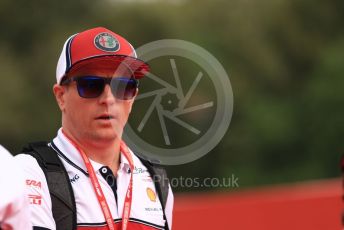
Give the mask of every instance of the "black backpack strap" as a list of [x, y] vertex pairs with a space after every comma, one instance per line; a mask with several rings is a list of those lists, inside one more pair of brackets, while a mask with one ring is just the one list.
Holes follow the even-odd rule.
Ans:
[[23, 149], [23, 153], [33, 156], [35, 158], [45, 174], [51, 198], [52, 204], [52, 211], [53, 215], [56, 225], [57, 230], [76, 230], [76, 207], [73, 190], [71, 186], [67, 172], [63, 164], [59, 158], [57, 154], [52, 148], [48, 146], [47, 142], [33, 142], [35, 143], [30, 143]]
[[160, 165], [151, 163], [151, 162], [140, 157], [139, 158], [142, 163], [147, 169], [151, 176], [155, 186], [155, 188], [158, 194], [159, 199], [161, 203], [163, 211], [163, 216], [166, 224], [165, 225], [165, 229], [169, 229], [165, 212], [165, 209], [167, 201], [169, 190], [169, 180], [167, 176], [166, 170]]

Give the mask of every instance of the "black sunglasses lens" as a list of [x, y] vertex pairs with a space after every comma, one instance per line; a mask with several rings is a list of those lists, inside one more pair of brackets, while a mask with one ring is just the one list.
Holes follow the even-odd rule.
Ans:
[[111, 89], [114, 96], [118, 99], [127, 100], [131, 99], [135, 96], [138, 85], [138, 84], [137, 80], [130, 78], [114, 78], [111, 82]]
[[104, 89], [105, 83], [104, 79], [97, 77], [82, 77], [76, 80], [77, 84], [78, 94], [79, 92], [80, 97], [87, 98], [95, 98], [101, 95]]

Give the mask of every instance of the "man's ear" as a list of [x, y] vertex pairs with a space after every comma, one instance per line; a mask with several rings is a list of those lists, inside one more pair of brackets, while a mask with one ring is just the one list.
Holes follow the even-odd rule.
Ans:
[[58, 84], [56, 84], [53, 86], [53, 90], [56, 100], [61, 111], [64, 111], [65, 107], [65, 99], [66, 87], [62, 86]]

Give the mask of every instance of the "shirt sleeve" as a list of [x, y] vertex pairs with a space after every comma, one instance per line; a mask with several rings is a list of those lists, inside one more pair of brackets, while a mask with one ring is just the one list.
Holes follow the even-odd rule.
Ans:
[[169, 191], [167, 200], [165, 209], [165, 213], [169, 228], [170, 229], [172, 229], [172, 223], [173, 211], [174, 201], [174, 197], [170, 184], [169, 187]]
[[20, 154], [15, 157], [22, 167], [24, 171], [24, 176], [26, 187], [26, 193], [28, 194], [29, 202], [29, 206], [31, 214], [31, 221], [34, 228], [47, 229], [56, 230], [56, 227], [52, 212], [52, 206], [51, 199], [46, 179], [43, 171], [40, 167], [36, 159], [30, 155], [24, 154]]

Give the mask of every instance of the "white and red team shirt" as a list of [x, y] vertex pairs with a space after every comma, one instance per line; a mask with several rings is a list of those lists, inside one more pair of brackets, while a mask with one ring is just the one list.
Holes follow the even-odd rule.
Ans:
[[[143, 230], [164, 229], [165, 223], [161, 204], [158, 197], [152, 178], [146, 168], [137, 157], [130, 151], [132, 156], [135, 168], [133, 172], [130, 172], [130, 168], [129, 163], [122, 153], [120, 159], [120, 164], [115, 180], [110, 168], [94, 161], [90, 160], [107, 202], [116, 226], [120, 227], [125, 196], [129, 184], [131, 173], [133, 174], [133, 179], [132, 202], [128, 230]], [[104, 216], [82, 158], [77, 150], [68, 140], [60, 128], [57, 136], [49, 145], [57, 152], [65, 167], [69, 177], [73, 190], [75, 198], [77, 213], [77, 230], [108, 230]], [[29, 195], [32, 220], [32, 225], [45, 229], [55, 230], [56, 226], [53, 217], [51, 199], [44, 173], [38, 164], [35, 158], [29, 155], [21, 154], [15, 157], [21, 162], [25, 170], [27, 190]], [[165, 211], [166, 217], [170, 230], [172, 225], [173, 195], [170, 186]]]
[[27, 195], [25, 192], [25, 182], [23, 174], [20, 167], [11, 154], [5, 149], [0, 145], [0, 230], [32, 230], [32, 226], [30, 220], [30, 213]]

